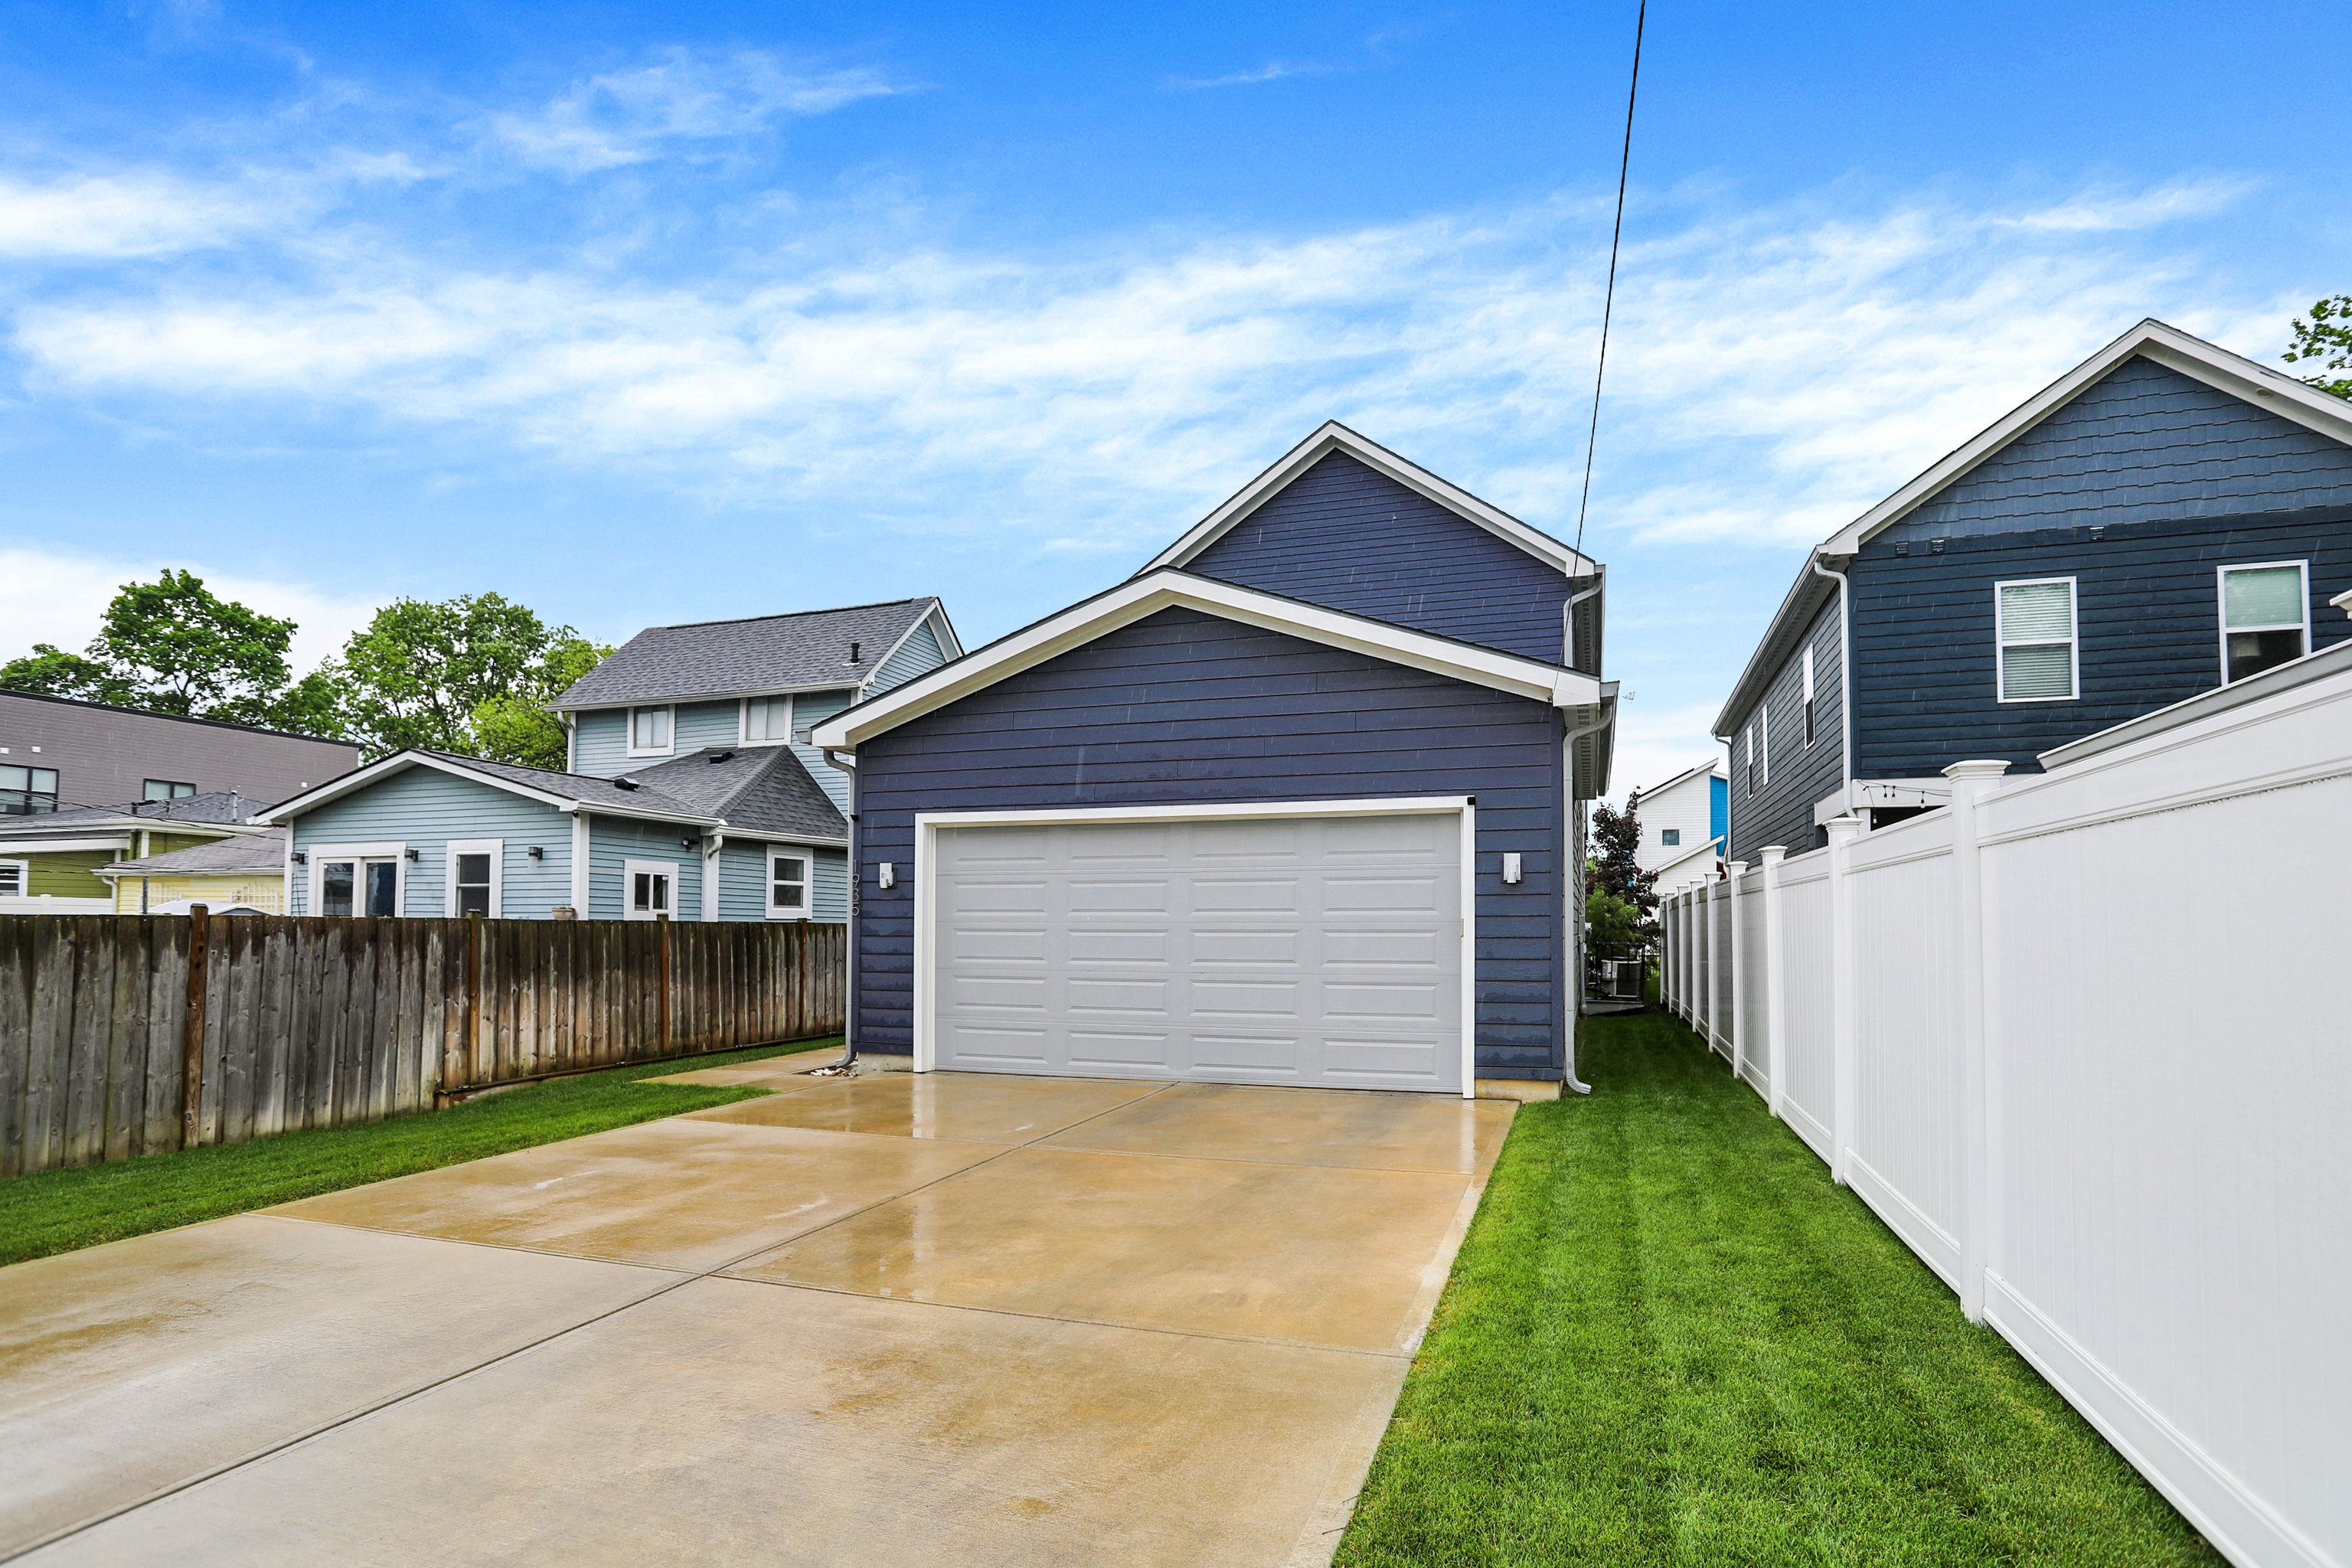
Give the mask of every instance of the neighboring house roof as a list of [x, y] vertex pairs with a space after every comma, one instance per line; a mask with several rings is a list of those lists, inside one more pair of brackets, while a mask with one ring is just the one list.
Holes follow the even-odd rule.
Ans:
[[233, 834], [264, 808], [264, 804], [231, 792], [215, 792], [164, 801], [144, 801], [116, 805], [73, 808], [26, 816], [0, 817], [0, 841], [21, 845], [42, 840], [86, 837], [93, 834], [113, 835], [162, 826], [194, 830], [217, 829]]
[[1678, 873], [1685, 877], [1704, 873], [1712, 877], [1715, 866], [1721, 858], [1722, 843], [1721, 838], [1709, 838], [1673, 860], [1665, 862], [1652, 872], [1661, 890], [1671, 891], [1678, 883], [1671, 879]]
[[415, 749], [396, 752], [257, 815], [256, 822], [278, 825], [410, 768], [422, 766], [482, 782], [564, 810], [756, 832], [772, 831], [846, 842], [846, 824], [788, 746], [734, 750], [710, 748], [615, 777], [593, 777]]
[[1605, 790], [1608, 750], [1605, 727], [1613, 718], [1617, 686], [1578, 672], [1449, 638], [1176, 570], [1161, 569], [1140, 575], [836, 714], [814, 726], [812, 738], [816, 745], [844, 750], [1164, 609], [1182, 606], [1569, 709], [1571, 730], [1590, 730], [1601, 748], [1579, 782], [1596, 794]]
[[1696, 777], [1718, 773], [1721, 766], [1719, 761], [1711, 760], [1688, 769], [1657, 786], [1634, 792], [1634, 797], [1644, 799], [1653, 797]]
[[95, 874], [101, 877], [236, 875], [250, 873], [278, 873], [283, 870], [286, 830], [276, 827], [258, 834], [228, 837], [169, 852], [118, 862], [97, 868]]
[[1598, 564], [1574, 549], [1335, 421], [1328, 422], [1250, 482], [1139, 571], [1137, 577], [1165, 568], [1181, 567], [1318, 461], [1334, 451], [1341, 451], [1570, 576], [1584, 576], [1598, 571]]
[[1851, 556], [1874, 536], [1892, 526], [2137, 355], [2325, 436], [2352, 446], [2352, 403], [2319, 391], [2283, 373], [2147, 318], [1982, 430], [1812, 550], [1713, 725], [1719, 739], [1738, 724], [1837, 587], [1834, 580], [1812, 570], [1817, 562]]
[[[863, 685], [927, 617], [936, 615], [944, 651], [951, 658], [961, 651], [939, 598], [923, 598], [740, 619], [648, 627], [633, 637], [554, 700], [551, 706], [559, 710]], [[851, 644], [859, 644], [859, 660], [849, 663]]]
[[0, 686], [0, 694], [11, 698], [116, 712], [276, 737], [304, 740], [345, 747], [354, 752], [362, 749], [357, 742], [217, 720], [116, 705]]

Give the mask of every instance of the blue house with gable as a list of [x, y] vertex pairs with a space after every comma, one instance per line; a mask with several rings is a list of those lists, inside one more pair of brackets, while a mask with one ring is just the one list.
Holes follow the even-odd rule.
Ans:
[[1801, 851], [1825, 842], [1824, 823], [1848, 811], [1878, 826], [1931, 808], [1948, 797], [1942, 768], [1962, 759], [2006, 759], [2013, 772], [2039, 772], [2038, 753], [2351, 637], [2352, 626], [2335, 603], [2352, 592], [2352, 404], [2164, 324], [2144, 321], [1814, 549], [1721, 710], [1714, 734], [1729, 747], [1731, 858], [1754, 864], [1767, 844]]
[[1616, 688], [1601, 678], [1601, 567], [1571, 548], [1342, 426], [1318, 430], [1125, 583], [816, 723], [814, 741], [855, 761], [852, 1042], [862, 1052], [912, 1053], [914, 1068], [1472, 1093], [1479, 1079], [1570, 1079], [1581, 936], [1583, 804], [1607, 791]]
[[922, 598], [829, 610], [648, 628], [599, 664], [552, 704], [569, 736], [566, 771], [530, 768], [421, 750], [400, 751], [280, 804], [257, 819], [289, 826], [289, 911], [297, 914], [550, 918], [559, 907], [598, 920], [845, 920], [848, 907], [848, 781], [805, 740], [809, 725], [961, 653], [940, 600]]

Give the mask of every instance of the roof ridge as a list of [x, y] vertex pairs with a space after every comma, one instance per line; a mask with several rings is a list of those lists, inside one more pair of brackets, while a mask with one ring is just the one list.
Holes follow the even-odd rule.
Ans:
[[804, 616], [845, 613], [850, 611], [914, 604], [940, 602], [938, 595], [918, 595], [899, 599], [747, 616], [721, 617], [690, 623], [667, 623], [646, 626], [639, 632], [664, 629], [688, 629], [704, 626], [746, 624], [756, 621], [777, 620]]

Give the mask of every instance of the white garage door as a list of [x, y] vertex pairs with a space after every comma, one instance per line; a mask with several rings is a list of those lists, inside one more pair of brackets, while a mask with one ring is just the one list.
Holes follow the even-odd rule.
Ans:
[[1461, 817], [1451, 812], [1341, 816], [937, 827], [935, 834], [933, 986], [935, 1062], [942, 1069], [1461, 1092]]

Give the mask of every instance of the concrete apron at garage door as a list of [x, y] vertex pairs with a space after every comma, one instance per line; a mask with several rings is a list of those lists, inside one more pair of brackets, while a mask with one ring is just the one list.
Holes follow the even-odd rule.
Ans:
[[[612, 1563], [1307, 1565], [1328, 1561], [1510, 1119], [1508, 1104], [1428, 1096], [939, 1073], [811, 1081], [798, 1062], [771, 1069], [777, 1096], [573, 1140], [0, 1271], [0, 1550], [42, 1564]], [[678, 1077], [752, 1082], [740, 1066]]]

